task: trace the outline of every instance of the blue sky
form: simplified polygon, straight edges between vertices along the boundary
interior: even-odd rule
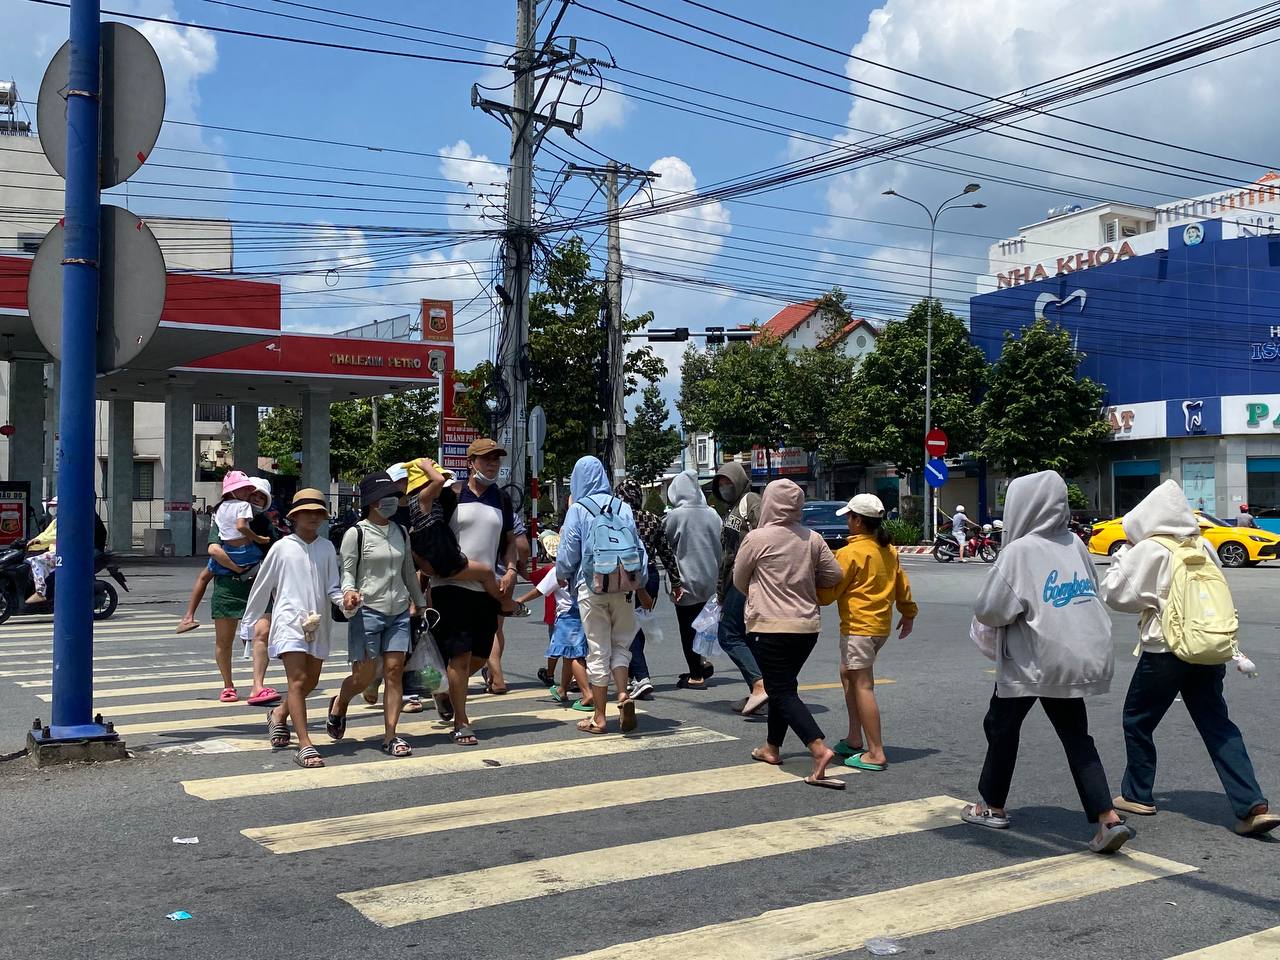
[[[461,362],[474,364],[490,349],[492,241],[431,250],[423,240],[382,239],[373,228],[495,226],[475,215],[500,205],[509,132],[469,104],[472,83],[503,83],[501,70],[299,46],[190,29],[196,23],[442,56],[499,61],[506,48],[492,45],[486,55],[425,44],[424,39],[484,50],[485,44],[316,12],[273,0],[244,0],[265,14],[205,0],[110,0],[103,6],[175,21],[143,26],[160,53],[169,83],[168,121],[152,163],[127,187],[135,212],[229,217],[236,221],[237,270],[282,278],[290,327],[331,330],[415,310],[420,296],[451,296],[462,305]],[[1251,103],[1270,102],[1276,58],[1265,48],[1062,111],[1115,130],[1140,133],[1169,145],[1149,144],[1050,118],[1031,118],[1018,128],[1033,144],[981,133],[933,149],[768,194],[632,224],[623,233],[628,265],[724,282],[754,291],[702,291],[629,277],[625,287],[628,312],[654,309],[659,326],[728,325],[766,319],[786,302],[841,282],[853,295],[855,313],[885,321],[924,293],[926,236],[919,211],[880,193],[889,186],[925,200],[942,199],[976,178],[988,210],[950,213],[938,241],[938,294],[961,313],[990,246],[1060,203],[1102,197],[1154,203],[1257,177],[1277,152],[1267,124],[1255,122]],[[852,67],[844,56],[767,35],[677,0],[654,0],[644,5],[801,60],[805,69],[673,25],[617,0],[583,0],[589,6],[810,77],[832,90],[693,49],[573,5],[558,34],[579,37],[583,53],[615,57],[620,67],[722,93],[804,117],[728,102],[616,70],[604,76],[741,113],[754,125],[780,124],[803,131],[800,136],[746,129],[643,101],[640,91],[612,93],[586,110],[586,128],[578,144],[554,133],[549,141],[595,163],[609,157],[662,172],[658,195],[701,187],[819,152],[824,140],[898,128],[921,119],[881,89],[851,86],[843,75],[949,106],[973,98],[875,66],[884,63],[986,94],[1004,94],[1246,8],[1196,0],[1143,0],[1089,11],[1068,0],[911,0],[771,3],[735,0],[731,12],[865,58]],[[509,44],[514,31],[514,1],[361,3],[314,0],[315,5]],[[2,0],[10,22],[31,24],[0,39],[0,75],[14,75],[26,96],[34,97],[42,69],[65,33],[65,12],[19,0]],[[568,214],[601,207],[579,180],[559,194],[556,210]],[[562,161],[548,148],[538,158],[540,185],[551,190]],[[395,34],[393,38],[291,19],[308,16]],[[214,129],[226,127],[312,138],[311,144]],[[1244,163],[1189,155],[1181,146],[1207,147]],[[1196,175],[1157,169],[1162,159],[1198,169]]]

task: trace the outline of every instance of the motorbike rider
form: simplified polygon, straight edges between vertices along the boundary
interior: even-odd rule
[[[952,518],[951,525],[951,532],[959,547],[959,559],[962,563],[967,562],[966,554],[967,546],[967,533],[968,519],[963,505],[958,505]]]
[[[43,531],[27,543],[26,550],[29,555],[26,559],[33,581],[33,592],[26,600],[27,604],[47,603],[47,581],[56,567],[57,521],[56,516],[57,500],[54,496],[46,506],[50,521]],[[94,544],[95,555],[106,550],[107,531],[100,517],[95,511]]]

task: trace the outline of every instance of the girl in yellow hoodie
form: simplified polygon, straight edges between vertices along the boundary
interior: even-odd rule
[[[836,513],[848,517],[849,543],[834,555],[844,574],[838,585],[818,591],[821,604],[837,603],[841,619],[840,672],[849,720],[849,734],[833,747],[847,767],[878,772],[886,768],[879,710],[874,691],[874,664],[876,656],[890,636],[894,605],[900,614],[899,637],[904,639],[911,634],[918,609],[911,596],[910,584],[883,524],[885,510],[882,501],[872,494],[858,494]]]

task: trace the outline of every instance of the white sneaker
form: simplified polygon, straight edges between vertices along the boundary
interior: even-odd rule
[[[638,678],[630,683],[628,689],[628,695],[633,699],[640,699],[649,700],[653,699],[654,687],[649,677]]]

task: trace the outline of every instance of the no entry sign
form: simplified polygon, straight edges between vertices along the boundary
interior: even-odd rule
[[[926,436],[925,443],[926,451],[931,457],[940,458],[946,454],[948,446],[948,439],[944,431],[935,427],[929,431]]]

